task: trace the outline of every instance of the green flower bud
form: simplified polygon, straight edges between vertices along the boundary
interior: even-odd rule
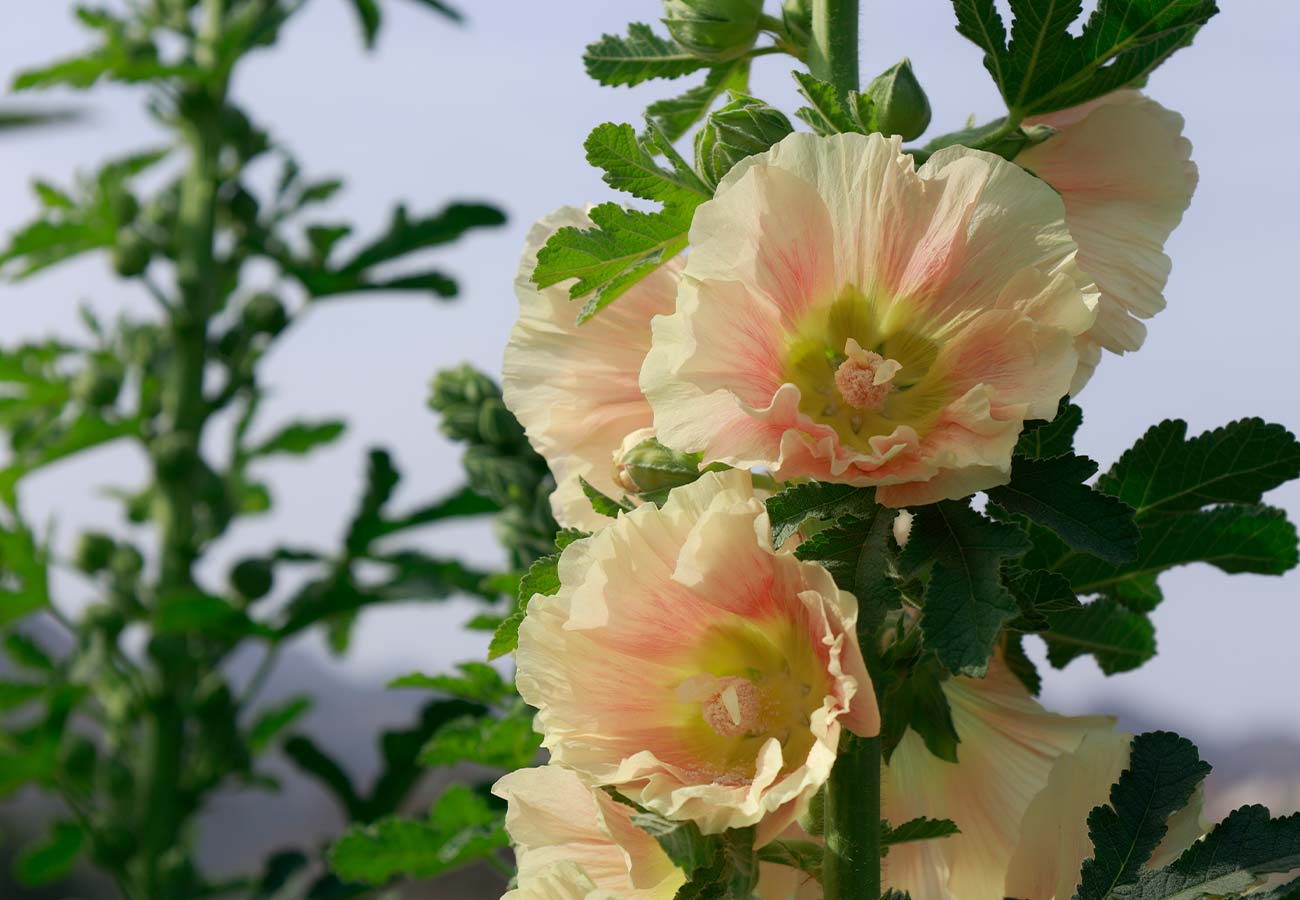
[[[111,197],[111,205],[114,217],[119,226],[124,226],[132,224],[139,212],[139,203],[133,195],[124,190]]]
[[[110,258],[113,269],[120,277],[131,278],[140,275],[147,269],[153,252],[147,241],[133,231],[123,230],[117,234],[116,241],[110,253]]]
[[[115,402],[121,389],[124,375],[120,366],[106,362],[99,362],[85,368],[77,374],[71,387],[71,393],[74,398],[87,406],[98,409],[110,406]]]
[[[186,475],[195,458],[196,450],[193,441],[180,434],[163,434],[156,438],[149,447],[158,479],[165,481],[174,480],[178,477]]]
[[[524,433],[522,427],[500,399],[489,398],[479,406],[477,428],[479,436],[483,442],[503,447],[515,446],[522,440]]]
[[[243,597],[250,601],[258,600],[267,595],[274,586],[274,568],[268,560],[257,558],[247,558],[238,562],[230,571],[229,580],[231,587]]]
[[[631,493],[640,493],[673,488],[693,482],[700,477],[701,454],[687,454],[672,450],[661,444],[657,439],[650,437],[621,452],[616,460],[616,480]]]
[[[762,0],[664,0],[665,22],[672,37],[693,55],[716,62],[730,60],[745,54],[753,45],[759,33],[759,24],[762,11]]]
[[[100,532],[86,532],[80,535],[73,557],[73,564],[80,571],[89,575],[96,574],[108,568],[117,545],[113,538]]]
[[[782,5],[782,17],[785,28],[794,44],[800,48],[807,48],[811,41],[812,29],[812,16],[810,0],[786,0]]]
[[[120,579],[127,580],[135,579],[143,570],[145,562],[140,552],[133,546],[129,544],[119,544],[115,549],[110,564],[113,574]]]
[[[516,503],[530,498],[539,480],[539,474],[529,461],[485,446],[473,446],[466,452],[463,462],[471,487],[504,506]]]
[[[729,103],[709,115],[704,126],[697,133],[695,143],[695,160],[698,173],[714,188],[731,168],[744,158],[763,152],[793,132],[793,127],[787,117],[778,110],[755,98],[745,95],[735,94]]]
[[[468,363],[454,369],[442,370],[435,377],[432,385],[429,403],[432,408],[440,412],[445,412],[449,407],[459,404],[480,405],[486,398],[499,398],[501,394],[500,390],[492,379],[477,370]]]
[[[241,322],[246,330],[251,333],[277,334],[285,328],[288,323],[288,317],[284,304],[273,294],[263,292],[256,294],[247,300],[240,311]]]
[[[439,425],[440,431],[450,439],[467,443],[480,443],[480,408],[462,403],[455,403],[442,410]]]
[[[882,133],[889,135],[899,135],[905,140],[912,140],[924,133],[931,120],[931,108],[927,96],[914,75],[909,59],[905,58],[871,81],[864,93],[874,103],[877,126]]]

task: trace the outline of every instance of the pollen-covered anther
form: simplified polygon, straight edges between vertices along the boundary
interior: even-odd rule
[[[876,412],[882,409],[895,388],[892,380],[902,367],[900,363],[863,348],[853,338],[849,338],[845,347],[845,359],[835,371],[834,380],[840,395],[845,402],[856,409]]]
[[[723,737],[731,737],[761,731],[763,724],[763,695],[754,682],[742,677],[734,676],[715,677],[706,673],[690,678],[679,687],[678,698],[685,702],[698,702],[705,722],[714,732]]]

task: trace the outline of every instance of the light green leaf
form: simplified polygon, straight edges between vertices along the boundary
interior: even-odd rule
[[[708,62],[692,55],[673,40],[656,35],[648,24],[632,23],[626,37],[607,34],[586,48],[583,58],[588,75],[604,85],[634,85],[649,79],[660,78],[675,78],[708,66]]]
[[[668,140],[677,141],[694,125],[705,117],[719,97],[729,91],[746,91],[748,87],[750,64],[747,59],[741,58],[712,68],[702,84],[690,89],[678,96],[657,101],[649,105],[646,110],[647,117],[657,122]]]

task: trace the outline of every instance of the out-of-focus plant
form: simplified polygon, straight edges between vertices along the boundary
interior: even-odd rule
[[[342,189],[340,179],[310,179],[271,133],[253,121],[230,94],[232,78],[251,53],[274,46],[286,24],[308,4],[299,0],[137,0],[75,11],[93,41],[81,54],[17,76],[16,90],[136,85],[168,140],[79,175],[68,184],[35,180],[41,211],[0,249],[0,276],[19,282],[84,254],[102,254],[116,274],[154,299],[158,314],[103,319],[83,309],[84,337],[8,344],[0,353],[0,421],[10,448],[0,472],[0,639],[6,658],[0,688],[0,799],[30,787],[59,798],[60,816],[18,858],[18,877],[30,886],[57,882],[83,857],[111,876],[129,900],[183,900],[214,895],[344,897],[361,891],[320,872],[315,847],[281,854],[247,877],[216,883],[196,864],[197,818],[214,792],[233,785],[276,790],[264,762],[276,747],[328,788],[351,818],[366,823],[391,813],[409,796],[421,772],[416,756],[435,733],[453,745],[465,720],[489,715],[502,698],[486,669],[465,670],[466,699],[435,700],[411,728],[382,736],[383,771],[369,792],[361,791],[328,752],[292,730],[313,701],[306,695],[268,706],[258,695],[287,641],[318,629],[342,653],[357,615],[371,605],[469,594],[496,601],[504,587],[456,559],[430,556],[403,536],[428,523],[508,509],[503,521],[518,534],[549,533],[534,497],[545,496],[546,467],[528,450],[505,408],[460,426],[480,453],[474,485],[412,509],[392,507],[399,474],[385,451],[372,450],[361,497],[338,550],[274,547],[236,562],[222,584],[199,576],[202,559],[238,518],[266,513],[273,501],[262,471],[266,460],[304,455],[342,435],[343,421],[263,422],[261,362],[305,310],[329,298],[378,292],[447,299],[457,295],[457,281],[418,257],[505,219],[499,209],[479,203],[453,203],[431,214],[397,208],[382,233],[367,236],[312,212]],[[23,514],[24,480],[61,460],[119,441],[138,445],[150,463],[145,483],[113,489],[126,520],[120,533],[81,533],[70,557],[57,550],[48,527]],[[483,838],[462,854],[488,854],[503,842],[498,813],[477,794],[457,792],[438,805],[441,827],[479,829]],[[78,611],[50,590],[58,569],[76,570],[96,599]],[[351,0],[369,46],[382,23],[378,0]],[[263,658],[250,680],[231,677],[231,655],[256,648]],[[439,395],[443,404],[483,400],[468,381]],[[460,14],[437,0],[419,2],[453,21]],[[232,424],[227,444],[210,427],[220,416]],[[296,589],[276,588],[287,568],[297,569]]]

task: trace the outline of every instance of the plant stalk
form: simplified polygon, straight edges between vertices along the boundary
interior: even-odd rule
[[[195,62],[207,73],[206,81],[187,92],[180,105],[180,127],[189,155],[188,167],[182,179],[177,227],[176,275],[179,300],[169,317],[172,354],[162,396],[164,428],[152,451],[158,494],[159,559],[158,600],[196,588],[193,569],[199,550],[196,509],[202,498],[204,466],[199,452],[208,412],[204,399],[204,378],[208,362],[208,326],[219,304],[220,281],[216,259],[216,210],[222,140],[220,117],[227,87],[226,73],[217,69],[215,50],[224,28],[225,0],[203,0],[194,48]],[[152,729],[140,773],[145,778],[139,853],[141,893],[148,900],[172,900],[177,889],[170,874],[177,862],[174,850],[185,842],[189,812],[181,791],[187,748],[186,720],[196,678],[189,644],[183,636],[156,639],[150,647],[159,671],[150,717]]]
[[[825,816],[825,853],[823,865],[823,885],[825,900],[879,900],[881,892],[880,819],[881,793],[881,741],[880,737],[862,738],[846,733],[841,738],[840,751],[827,786]]]
[[[859,89],[859,0],[813,0],[812,15],[812,38],[808,53],[810,70],[814,76],[833,85],[841,96]]]

